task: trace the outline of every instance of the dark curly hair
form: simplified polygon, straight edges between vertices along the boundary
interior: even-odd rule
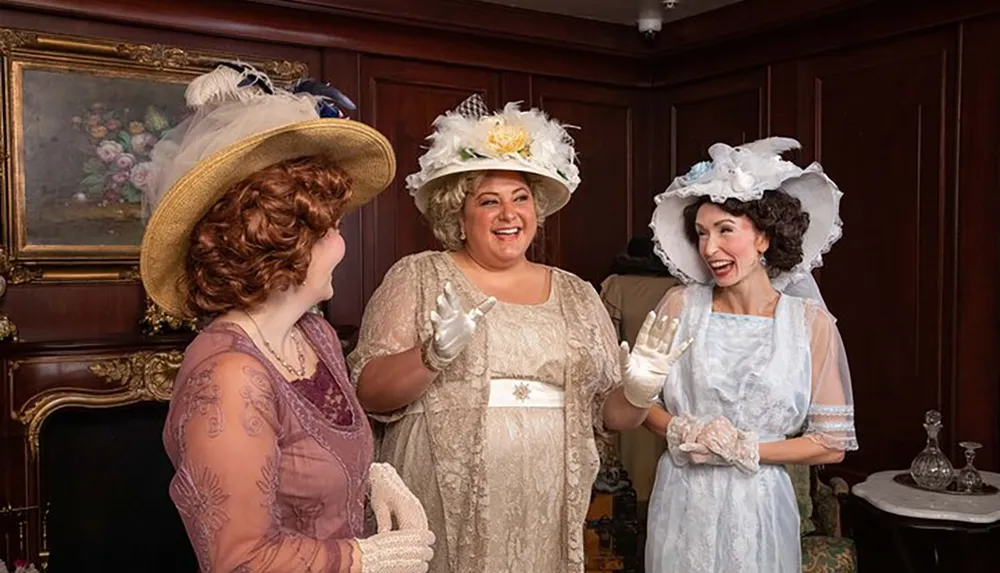
[[[756,228],[769,239],[769,246],[764,255],[767,260],[767,272],[773,278],[783,272],[789,271],[801,262],[803,257],[803,237],[810,224],[809,214],[803,211],[799,200],[780,190],[769,190],[759,199],[745,202],[737,199],[729,199],[717,205],[727,213],[737,216],[747,216]],[[710,197],[704,196],[686,207],[683,212],[686,236],[696,246],[699,241],[695,224],[698,211],[703,204],[710,202]]]
[[[260,305],[271,293],[304,283],[311,258],[312,247],[328,231],[338,225],[351,197],[351,179],[334,161],[321,155],[287,160],[261,170],[232,186],[196,225],[191,235],[186,265],[187,303],[191,310],[202,316],[216,315],[233,309],[248,309]]]

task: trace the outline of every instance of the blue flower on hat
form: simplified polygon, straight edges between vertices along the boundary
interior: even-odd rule
[[[713,169],[713,162],[706,160],[695,164],[690,169],[682,178],[686,181],[694,181]]]

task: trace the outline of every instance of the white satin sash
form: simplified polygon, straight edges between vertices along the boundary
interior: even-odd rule
[[[532,380],[501,378],[490,379],[490,391],[488,407],[493,408],[562,408],[564,404],[564,389],[545,383]],[[419,414],[425,411],[421,400],[416,400],[407,408],[405,415]]]

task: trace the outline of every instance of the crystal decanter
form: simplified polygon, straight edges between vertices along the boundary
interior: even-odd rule
[[[935,410],[928,410],[925,415],[924,427],[927,433],[927,440],[925,448],[915,457],[911,464],[910,474],[916,484],[921,487],[933,490],[945,490],[954,479],[954,469],[948,458],[940,449],[938,443],[938,435],[941,429],[941,414]]]

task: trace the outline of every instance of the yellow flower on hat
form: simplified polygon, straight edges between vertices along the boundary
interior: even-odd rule
[[[522,153],[528,151],[530,137],[527,131],[521,126],[512,125],[501,122],[493,126],[488,133],[486,144],[491,152],[497,155],[514,154]]]
[[[550,118],[540,109],[520,110],[520,102],[509,102],[500,110],[490,113],[480,94],[473,94],[457,107],[438,116],[432,123],[434,130],[428,138],[432,143],[418,161],[420,170],[407,176],[406,185],[421,212],[425,214],[429,199],[446,178],[461,172],[507,170],[534,174],[541,178],[541,192],[551,196],[548,215],[565,205],[580,182],[573,140],[566,130],[572,127]]]

